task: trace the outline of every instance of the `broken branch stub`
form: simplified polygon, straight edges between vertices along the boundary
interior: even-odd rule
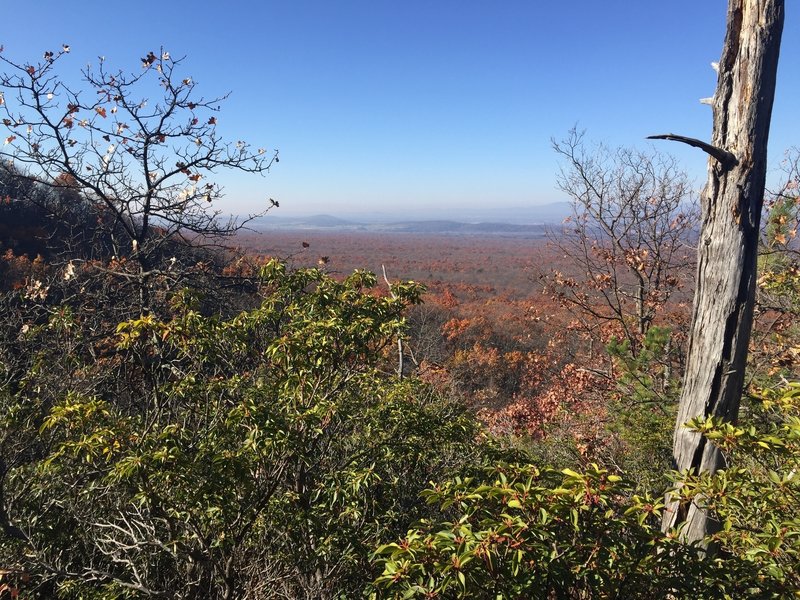
[[[697,139],[670,133],[648,136],[647,139],[657,139],[675,141],[687,144],[693,147],[699,148],[717,160],[725,169],[729,169],[736,165],[738,161],[732,153]]]

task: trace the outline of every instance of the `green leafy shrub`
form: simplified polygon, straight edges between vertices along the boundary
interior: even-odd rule
[[[167,319],[150,314],[118,325],[116,347],[108,352],[102,365],[71,364],[78,377],[72,391],[55,396],[35,385],[0,388],[0,421],[5,457],[0,564],[29,575],[28,591],[43,597],[100,598],[163,596],[178,598],[283,597],[314,598],[358,594],[374,576],[368,559],[373,547],[386,536],[398,535],[430,511],[419,494],[429,483],[480,463],[480,430],[464,408],[442,400],[418,382],[397,380],[383,355],[403,332],[405,308],[419,301],[422,288],[412,282],[395,286],[387,298],[374,293],[375,276],[359,271],[339,282],[317,269],[290,270],[275,260],[262,269],[262,305],[229,319],[202,315],[190,294],[177,294]],[[99,370],[106,370],[134,386],[122,397],[91,385]],[[35,331],[39,343],[58,342],[51,327]],[[36,368],[46,371],[49,364],[39,361]]]
[[[800,504],[800,385],[796,381],[778,389],[762,390],[752,401],[751,424],[735,425],[712,417],[693,420],[688,426],[722,449],[730,466],[714,474],[689,475],[677,491],[685,502],[696,502],[704,506],[717,521],[718,529],[707,541],[723,557],[737,557],[745,573],[728,570],[731,581],[749,576],[749,593],[763,597],[781,598],[800,595],[800,519],[797,508]]]
[[[665,507],[661,495],[637,495],[634,487],[622,478],[594,465],[584,472],[541,470],[529,465],[499,465],[480,478],[451,480],[424,492],[428,501],[441,507],[440,519],[421,522],[400,540],[377,547],[373,560],[383,569],[371,592],[374,598],[579,598],[783,598],[800,596],[800,518],[796,515],[800,492],[800,383],[791,383],[778,390],[763,391],[756,400],[752,425],[735,425],[712,418],[695,420],[687,425],[723,449],[731,466],[714,474],[672,474],[682,484],[671,491],[684,501],[701,504],[718,524],[718,530],[696,546],[682,543],[680,529],[661,534],[659,517]]]
[[[604,465],[614,466],[625,472],[627,477],[646,489],[654,489],[667,483],[666,475],[671,465],[672,455],[671,431],[674,425],[679,387],[679,382],[674,379],[670,351],[672,344],[672,334],[669,328],[653,326],[644,334],[638,353],[632,354],[629,341],[612,339],[606,348],[617,371],[616,393],[610,394],[607,403],[608,421],[606,425],[608,440],[606,452],[598,458],[603,459]]]
[[[374,558],[384,569],[375,583],[374,597],[401,598],[617,598],[658,597],[666,591],[676,594],[687,588],[675,565],[694,563],[694,550],[679,544],[674,537],[661,536],[653,525],[664,504],[660,499],[636,495],[625,501],[631,488],[618,476],[594,465],[585,472],[540,470],[532,466],[508,465],[495,468],[482,479],[455,479],[426,492],[427,500],[453,515],[453,520],[441,523],[426,522],[421,528],[411,530],[401,541],[380,546]]]

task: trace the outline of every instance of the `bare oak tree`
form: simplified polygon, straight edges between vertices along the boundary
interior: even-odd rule
[[[707,183],[701,196],[702,226],[700,234],[695,298],[686,369],[674,438],[674,458],[677,469],[699,472],[714,472],[725,464],[721,451],[699,434],[683,427],[684,423],[697,417],[712,417],[728,421],[737,420],[752,324],[757,273],[757,255],[766,176],[767,146],[784,14],[784,0],[730,0],[727,15],[727,30],[718,69],[719,75],[713,103],[714,118],[711,144],[671,134],[655,137],[683,142],[700,148],[709,154]],[[663,522],[664,529],[684,523],[683,536],[690,541],[699,540],[716,527],[702,507],[696,504],[681,504],[677,497],[670,497]]]
[[[683,274],[692,262],[691,251],[687,244],[696,223],[695,213],[689,202],[691,190],[687,177],[671,157],[654,152],[644,152],[625,148],[611,149],[601,146],[594,149],[587,148],[583,133],[573,128],[563,141],[553,141],[553,147],[562,160],[558,187],[572,199],[572,214],[561,231],[551,232],[550,241],[571,263],[572,273],[553,272],[547,277],[548,287],[573,313],[587,332],[610,323],[630,345],[631,351],[635,353],[644,335],[653,323],[660,308],[683,283]]]
[[[6,133],[0,154],[28,177],[63,194],[64,190],[84,197],[113,234],[115,255],[130,257],[138,267],[136,276],[146,309],[146,282],[158,269],[158,259],[165,245],[174,239],[198,236],[205,239],[229,235],[242,224],[220,219],[221,211],[214,206],[224,190],[207,177],[222,168],[264,174],[277,159],[277,153],[251,147],[243,141],[224,143],[217,132],[217,114],[224,97],[205,98],[197,94],[195,80],[180,73],[181,59],[173,59],[167,51],[151,52],[141,59],[140,71],[133,73],[108,69],[102,56],[97,65],[84,68],[82,89],[73,88],[56,69],[71,51],[66,45],[56,52],[46,52],[38,63],[17,63],[0,54],[7,71],[0,75],[0,114]]]

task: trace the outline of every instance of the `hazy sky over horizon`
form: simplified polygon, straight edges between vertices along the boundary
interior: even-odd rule
[[[245,139],[257,146],[280,149],[281,160],[266,177],[220,175],[228,193],[222,210],[236,212],[259,211],[269,196],[281,202],[280,215],[323,212],[340,215],[363,211],[413,215],[433,210],[453,213],[473,207],[520,206],[562,200],[555,183],[558,161],[550,146],[550,137],[562,138],[573,124],[587,131],[587,137],[611,145],[648,146],[644,139],[648,134],[672,132],[708,140],[712,111],[697,100],[713,94],[716,76],[708,63],[718,60],[723,40],[727,2],[723,0],[644,2],[576,0],[561,4],[515,0],[503,2],[452,0],[390,2],[386,0],[295,0],[250,2],[74,3],[47,1],[18,3],[5,11],[6,32],[0,35],[7,57],[20,62],[38,60],[43,52],[68,42],[73,50],[63,66],[77,71],[103,54],[109,66],[134,71],[140,68],[139,58],[162,47],[175,57],[185,55],[184,72],[194,78],[205,97],[233,92],[218,117],[218,130],[227,140]],[[800,83],[800,16],[794,13],[795,3],[788,3],[771,140],[771,164],[777,165],[784,149],[800,143],[794,102]],[[700,188],[705,179],[705,154],[664,141],[656,147],[675,154]]]

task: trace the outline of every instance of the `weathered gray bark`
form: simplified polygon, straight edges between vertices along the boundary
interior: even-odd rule
[[[757,267],[757,247],[765,184],[767,146],[784,14],[784,0],[729,0],[727,31],[719,67],[718,83],[713,106],[714,116],[712,144],[670,134],[658,137],[689,143],[709,153],[708,180],[702,195],[702,223],[699,243],[696,288],[687,362],[674,437],[674,459],[677,470],[715,471],[724,465],[724,456],[701,436],[686,429],[683,424],[697,416],[715,416],[730,421],[737,420],[752,321]],[[684,506],[671,499],[662,522],[664,529],[686,522],[683,535],[689,542],[701,539],[716,526],[697,505]]]

